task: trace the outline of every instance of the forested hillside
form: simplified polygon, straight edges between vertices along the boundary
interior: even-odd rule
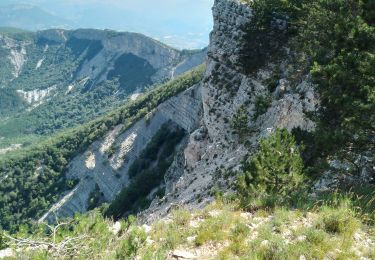
[[[0,149],[15,144],[26,146],[52,133],[84,123],[97,117],[120,105],[125,101],[133,99],[147,88],[152,88],[155,84],[159,84],[177,76],[202,63],[204,58],[204,51],[179,51],[140,34],[97,30],[78,30],[74,31],[60,30],[50,30],[34,33],[12,28],[0,28],[0,119]]]
[[[146,115],[162,102],[199,82],[202,77],[202,67],[188,73],[143,94],[136,101],[132,101],[112,111],[108,114],[82,126],[55,135],[42,142],[27,148],[7,154],[0,161],[0,223],[2,228],[9,229],[17,229],[21,223],[29,223],[44,214],[52,204],[57,201],[65,191],[74,188],[75,184],[74,180],[67,180],[64,175],[67,167],[72,159],[95,141],[101,138],[114,127],[120,124],[124,125],[122,131],[124,131]]]

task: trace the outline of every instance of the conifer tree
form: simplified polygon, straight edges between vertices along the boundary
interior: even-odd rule
[[[247,114],[246,108],[243,104],[237,111],[233,118],[232,125],[233,129],[235,129],[239,135],[239,136],[242,141],[247,133],[248,133],[249,129],[248,125],[249,119],[248,115]]]
[[[303,162],[301,158],[299,149],[296,145],[294,138],[287,130],[283,129],[277,131],[267,138],[260,141],[259,151],[248,159],[244,164],[243,169],[244,174],[239,178],[239,192],[242,202],[245,207],[250,203],[252,199],[270,196],[276,198],[277,201],[286,201],[294,193],[299,190],[304,181],[303,170]]]

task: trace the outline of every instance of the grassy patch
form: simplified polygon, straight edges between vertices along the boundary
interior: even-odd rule
[[[248,213],[237,209],[233,203],[225,204],[218,202],[211,205],[202,210],[190,211],[182,208],[171,211],[167,218],[156,222],[150,227],[146,229],[136,223],[134,218],[121,221],[121,228],[116,234],[112,230],[113,222],[104,218],[96,211],[77,217],[59,230],[56,237],[56,243],[64,242],[68,238],[82,236],[86,237],[76,242],[80,249],[74,252],[69,250],[60,252],[68,255],[73,253],[79,259],[130,259],[134,258],[145,259],[166,259],[173,250],[177,249],[194,253],[198,259],[299,259],[302,255],[307,259],[358,259],[362,257],[373,259],[375,251],[371,246],[375,239],[374,234],[368,226],[360,225],[360,219],[355,216],[350,205],[342,202],[340,207],[328,206],[317,206],[312,210],[293,210],[278,207],[270,211],[261,210],[253,213]],[[19,238],[26,237],[41,241],[52,241],[53,237],[46,227],[41,226],[31,232],[24,230],[18,234]],[[20,251],[31,258],[42,256],[46,259],[52,257],[55,252],[50,247],[33,251]]]

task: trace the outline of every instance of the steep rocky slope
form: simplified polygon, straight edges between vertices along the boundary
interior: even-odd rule
[[[0,152],[5,152],[0,159],[0,175],[2,180],[7,180],[0,183],[0,225],[6,229],[16,228],[22,223],[27,223],[43,216],[54,203],[59,202],[54,208],[58,210],[57,215],[70,216],[77,212],[83,212],[99,205],[103,202],[111,202],[122,188],[132,187],[133,193],[141,190],[141,194],[133,195],[133,202],[125,205],[132,206],[136,199],[142,199],[142,207],[147,206],[148,194],[155,189],[159,190],[158,195],[162,193],[164,174],[172,162],[174,151],[182,145],[183,137],[194,129],[201,112],[200,94],[199,90],[204,67],[199,67],[173,80],[156,87],[123,104],[110,112],[90,122],[58,134],[27,148],[15,146]],[[132,173],[128,173],[129,166],[133,168]]]
[[[375,207],[373,179],[374,173],[373,131],[365,137],[366,145],[355,151],[353,141],[347,151],[353,161],[345,161],[338,150],[316,157],[313,166],[309,165],[309,161],[322,139],[308,140],[313,136],[322,138],[321,118],[326,112],[323,108],[325,94],[314,76],[314,71],[305,68],[295,60],[305,55],[294,44],[293,37],[286,37],[288,25],[284,17],[276,20],[275,13],[271,12],[268,35],[254,35],[254,22],[257,18],[249,4],[238,0],[216,0],[213,9],[215,23],[207,53],[205,72],[202,78],[199,70],[172,83],[168,83],[124,110],[122,117],[111,115],[118,120],[106,120],[92,124],[104,130],[70,158],[65,170],[70,189],[54,194],[59,200],[39,221],[40,227],[52,230],[46,233],[38,231],[29,236],[22,233],[14,236],[4,232],[3,256],[17,257],[21,254],[33,256],[45,255],[57,258],[88,256],[94,259],[277,259],[373,259],[375,255],[374,213]],[[159,132],[177,131],[183,129],[183,135],[169,148],[168,163],[159,168],[161,154],[166,146],[166,137]],[[58,218],[72,217],[75,212],[87,212],[63,223]],[[31,178],[39,177],[43,166],[38,168]],[[133,217],[123,218],[138,212],[137,220]],[[43,223],[60,223],[55,227]],[[336,129],[325,128],[332,134]],[[154,140],[162,135],[161,142]],[[158,102],[152,101],[155,94]],[[265,43],[256,40],[273,41]]]
[[[188,90],[158,106],[148,117],[147,120],[143,119],[124,132],[121,125],[116,126],[112,131],[108,133],[104,140],[93,143],[85,153],[74,158],[68,167],[67,178],[78,179],[79,181],[78,185],[56,204],[51,209],[40,221],[48,220],[53,221],[55,217],[65,217],[72,216],[78,212],[84,212],[88,210],[90,196],[96,187],[103,195],[105,201],[112,201],[124,186],[128,185],[129,181],[129,177],[127,173],[130,167],[145,148],[147,144],[162,126],[164,124],[176,124],[189,133],[198,125],[201,111],[200,94],[200,84],[192,87]],[[108,155],[108,150],[115,145],[117,150],[112,154]]]
[[[287,80],[291,61],[286,57],[270,60],[266,65],[262,66],[252,73],[244,73],[243,66],[241,62],[250,46],[246,46],[247,27],[252,21],[252,13],[250,7],[237,1],[217,0],[213,8],[214,22],[214,29],[211,35],[211,42],[208,49],[208,57],[206,70],[202,85],[202,93],[203,115],[199,128],[191,134],[189,142],[184,152],[185,163],[179,165],[180,170],[174,169],[172,171],[183,171],[182,177],[178,179],[165,179],[174,188],[169,190],[162,203],[157,203],[142,215],[148,221],[165,214],[175,205],[187,205],[192,208],[203,205],[212,200],[213,189],[217,188],[228,189],[233,182],[233,177],[227,176],[229,172],[238,170],[245,155],[256,150],[259,139],[268,135],[278,128],[284,128],[291,130],[298,127],[304,130],[310,131],[314,130],[315,123],[306,117],[306,113],[315,111],[319,104],[319,100],[307,76],[302,76],[300,81],[294,86]],[[251,132],[247,136],[248,140],[245,144],[232,126],[232,121],[237,112],[244,104],[246,108],[246,113],[251,119],[248,126]],[[255,118],[258,108],[257,99],[270,96],[270,101],[260,115]],[[273,71],[279,71],[277,77],[272,79],[278,86],[270,93],[268,84],[271,78],[275,76]]]
[[[244,72],[242,62],[247,49],[245,38],[247,34],[246,28],[253,21],[250,7],[237,1],[217,0],[213,8],[214,20],[215,24],[211,37],[205,74],[201,84],[161,105],[152,115],[148,125],[143,119],[125,133],[119,134],[120,125],[109,133],[105,140],[95,143],[83,154],[74,159],[69,168],[68,175],[72,179],[77,178],[81,181],[78,186],[68,194],[41,220],[56,215],[71,216],[77,211],[84,212],[88,207],[88,199],[97,184],[107,201],[112,201],[116,195],[129,182],[127,171],[137,155],[166,120],[170,120],[178,124],[190,133],[185,142],[181,145],[176,153],[175,160],[165,176],[166,194],[164,198],[156,198],[149,209],[142,213],[141,217],[148,222],[165,215],[176,205],[187,205],[192,208],[206,204],[212,200],[213,190],[219,187],[224,190],[230,189],[234,176],[230,176],[230,172],[234,172],[239,169],[244,156],[256,150],[260,138],[268,135],[278,128],[286,128],[290,130],[298,127],[307,131],[313,131],[316,124],[306,117],[306,113],[317,110],[319,102],[313,86],[309,81],[307,76],[302,75],[297,83],[288,81],[292,61],[286,56],[276,58],[251,73]],[[247,108],[245,112],[250,119],[248,127],[252,132],[247,134],[247,139],[245,143],[231,125],[238,110],[243,106]],[[103,162],[108,156],[104,153],[112,144],[116,144],[116,152],[109,158],[109,162],[103,166]],[[270,99],[266,107],[259,114],[258,99],[266,97]],[[277,85],[272,91],[268,90],[271,79]],[[116,171],[121,173],[121,180],[115,177]],[[127,158],[125,165],[117,158]]]
[[[196,64],[184,69],[179,67],[179,64],[184,64],[193,56],[198,52],[179,51],[140,34],[132,33],[121,33],[112,31],[87,29],[72,31],[52,29],[35,33],[21,32],[7,32],[1,33],[1,49],[4,55],[3,63],[5,67],[9,67],[9,71],[1,71],[1,84],[6,87],[14,86],[10,83],[20,77],[21,72],[35,74],[36,71],[53,64],[46,62],[60,57],[60,64],[65,61],[60,52],[62,52],[69,57],[72,53],[76,58],[76,63],[72,71],[73,75],[66,75],[69,83],[73,82],[78,79],[88,77],[97,84],[104,80],[108,80],[108,75],[112,69],[116,69],[116,62],[123,54],[131,54],[137,57],[137,60],[145,62],[145,66],[151,66],[154,71],[150,75],[152,84],[163,79],[171,78],[172,71],[176,71],[178,75],[202,63],[202,57],[194,62]],[[45,86],[24,86],[28,89],[32,89],[45,88]],[[130,89],[138,86],[126,86]],[[63,86],[66,82],[60,82]],[[47,57],[52,55],[56,57]]]
[[[214,28],[211,34],[205,73],[201,89],[203,112],[199,127],[191,134],[186,147],[176,158],[165,179],[167,188],[165,197],[160,200],[156,199],[148,210],[140,214],[141,221],[150,222],[169,214],[170,210],[181,206],[190,209],[202,207],[213,200],[217,191],[230,192],[235,186],[237,175],[247,156],[257,152],[259,141],[283,127],[289,131],[303,132],[307,135],[314,133],[320,120],[311,115],[321,115],[321,99],[309,71],[305,69],[296,61],[304,55],[295,45],[293,38],[286,37],[288,26],[285,20],[273,18],[270,34],[263,38],[248,28],[253,28],[255,18],[248,2],[234,0],[216,0],[213,8]],[[353,159],[343,159],[339,157],[340,151],[334,151],[331,157],[327,159],[330,169],[320,169],[318,180],[311,178],[314,183],[311,193],[312,198],[323,191],[331,191],[340,187],[352,187],[360,184],[366,187],[373,182],[375,176],[374,165],[374,151],[372,147],[357,151],[349,151]],[[245,134],[234,126],[236,117],[246,117]],[[255,44],[253,39],[273,41],[271,44],[262,42]],[[367,145],[373,142],[372,134],[367,139]],[[261,58],[254,58],[253,53],[261,54]],[[264,46],[270,46],[270,50],[264,49]]]

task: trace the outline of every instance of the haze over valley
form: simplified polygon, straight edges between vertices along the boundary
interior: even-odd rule
[[[54,28],[67,29],[89,28],[98,29],[107,29],[141,33],[154,38],[171,46],[181,49],[199,49],[208,46],[208,35],[212,28],[211,8],[213,4],[213,0],[195,0],[193,5],[191,1],[185,0],[162,0],[158,1],[142,0],[133,1],[131,0],[112,0],[108,1],[86,0],[32,0],[28,1],[20,0],[0,0],[0,26],[13,27],[25,29],[34,31]]]

